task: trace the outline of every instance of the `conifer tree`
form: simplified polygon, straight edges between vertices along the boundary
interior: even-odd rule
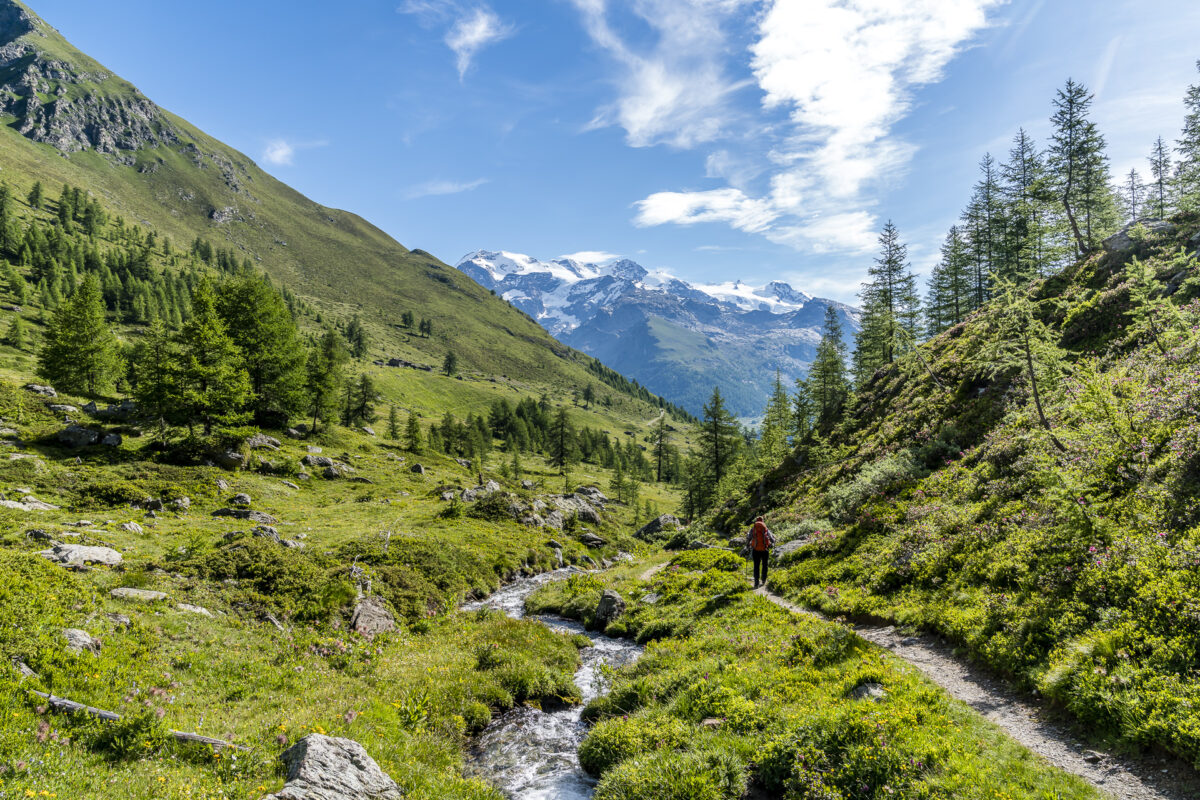
[[[1150,164],[1153,181],[1151,185],[1153,209],[1158,219],[1165,219],[1169,208],[1168,203],[1170,180],[1171,164],[1169,151],[1161,136],[1156,139],[1148,160]]]
[[[664,465],[667,459],[668,441],[666,421],[666,413],[664,410],[659,416],[653,436],[653,456],[655,460],[655,481],[661,483],[663,479]]]
[[[790,451],[789,436],[793,428],[790,399],[784,387],[780,371],[777,369],[772,392],[765,410],[758,448],[758,464],[763,468],[773,467],[781,462]]]
[[[626,481],[623,466],[619,458],[614,465],[614,470],[609,485],[609,489],[613,494],[615,499],[619,502],[623,502],[626,485]]]
[[[305,355],[293,317],[281,295],[264,276],[245,275],[225,280],[218,289],[217,306],[230,337],[242,352],[242,363],[250,379],[252,395],[250,409],[257,424],[274,427],[284,427],[290,418],[304,410],[304,369]]]
[[[987,152],[979,164],[980,178],[973,189],[973,193],[965,214],[966,229],[969,235],[976,267],[975,280],[977,302],[980,306],[989,297],[991,276],[1000,270],[1005,234],[1004,205],[999,181],[1000,173],[991,154]]]
[[[162,320],[155,320],[134,347],[131,363],[133,394],[141,410],[159,423],[160,436],[165,437],[167,423],[175,418],[179,401],[177,375],[178,354],[172,336]]]
[[[23,318],[18,315],[13,318],[4,339],[5,344],[17,350],[25,350],[28,346],[28,339]]]
[[[56,310],[46,333],[39,357],[38,373],[62,390],[76,394],[93,395],[111,387],[121,368],[119,343],[107,323],[98,281],[90,274],[80,285],[76,292]]]
[[[1200,207],[1200,82],[1189,86],[1184,99],[1186,113],[1180,137],[1175,144],[1178,157],[1175,181],[1177,188],[1178,202],[1182,210],[1192,211]],[[1200,59],[1195,64],[1200,71]]]
[[[376,395],[376,389],[373,380],[369,374],[364,372],[360,374],[358,379],[350,389],[349,410],[347,416],[347,425],[356,424],[369,427],[377,418],[375,409]]]
[[[927,301],[925,305],[926,334],[932,337],[961,322],[974,307],[975,296],[973,277],[973,267],[968,245],[959,227],[955,225],[951,227],[941,249],[941,258],[933,268],[930,278]]]
[[[822,335],[814,360],[809,370],[807,382],[816,423],[821,429],[827,429],[835,424],[840,418],[849,395],[849,386],[846,374],[846,350],[840,321],[836,309],[832,306],[826,306]]]
[[[398,409],[393,403],[389,408],[388,425],[388,438],[394,441],[398,441],[401,437],[401,433]]]
[[[575,433],[569,419],[566,407],[559,407],[551,425],[549,460],[552,466],[558,467],[563,475],[575,459]]]
[[[714,387],[713,393],[703,408],[703,416],[699,433],[699,443],[700,457],[704,466],[705,478],[702,506],[707,508],[707,501],[712,495],[725,476],[736,453],[739,441],[737,422],[727,407],[718,387]]]
[[[316,433],[321,427],[332,425],[336,417],[344,379],[343,366],[347,359],[347,354],[338,333],[331,328],[327,328],[309,352],[306,367],[306,382],[309,412],[312,418],[312,430]]]
[[[894,361],[900,348],[915,344],[919,331],[920,310],[915,278],[907,261],[907,248],[901,241],[895,225],[889,220],[880,235],[880,254],[868,272],[870,280],[864,285],[860,293],[863,311],[861,321],[862,327],[856,339],[855,359],[855,378],[859,385],[864,384],[877,369]]]
[[[420,425],[415,411],[410,411],[406,427],[405,440],[406,449],[414,453],[420,453],[423,445]]]
[[[457,374],[457,370],[458,358],[455,352],[451,350],[452,351],[447,351],[443,361],[442,370],[444,374],[451,377]]]
[[[36,181],[30,191],[27,198],[29,206],[35,209],[40,209],[42,204],[43,196],[43,188],[40,181]]]
[[[793,436],[795,442],[800,442],[806,439],[812,433],[814,421],[814,404],[812,398],[812,392],[807,379],[796,379],[796,390],[792,400]]]
[[[355,315],[347,326],[345,334],[352,357],[360,360],[366,357],[369,349],[369,338],[359,316]]]
[[[180,363],[178,374],[178,402],[187,425],[202,424],[205,435],[210,434],[215,422],[231,422],[241,419],[239,412],[251,396],[250,380],[243,366],[243,354],[229,335],[224,321],[218,311],[216,293],[211,283],[205,279],[196,284],[191,297],[192,316],[182,327],[179,337]]]
[[[1094,123],[1088,117],[1093,97],[1083,85],[1069,79],[1064,88],[1057,91],[1051,121],[1053,129],[1048,156],[1048,165],[1058,197],[1068,221],[1077,256],[1089,253],[1096,249],[1099,240],[1113,225],[1115,215],[1108,181],[1108,161],[1104,151],[1105,141]]]
[[[1049,264],[1046,240],[1048,230],[1047,207],[1050,198],[1044,161],[1033,140],[1024,129],[1020,129],[1014,138],[1008,161],[1000,167],[1000,188],[1004,203],[1004,226],[1000,275],[1022,284],[1046,272]]]
[[[1143,197],[1146,188],[1136,168],[1131,168],[1122,185],[1120,192],[1120,199],[1126,211],[1126,216],[1129,221],[1136,221],[1139,217],[1139,211],[1143,210]]]

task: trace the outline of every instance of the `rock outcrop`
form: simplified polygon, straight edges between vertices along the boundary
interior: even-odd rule
[[[597,627],[602,629],[622,615],[626,607],[626,603],[619,593],[607,588],[602,594],[595,610],[594,617]]]
[[[123,560],[121,553],[111,548],[106,547],[71,544],[60,544],[39,553],[43,557],[60,564],[73,566],[91,563],[113,566],[121,564]]]
[[[303,738],[280,756],[287,769],[285,786],[280,792],[267,796],[262,800],[402,800],[403,794],[397,785],[377,764],[359,743],[349,739],[332,737],[314,733]]]

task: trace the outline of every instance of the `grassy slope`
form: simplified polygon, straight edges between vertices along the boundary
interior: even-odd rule
[[[1068,376],[1046,390],[1047,413],[1070,452],[1059,456],[1038,424],[1026,379],[1019,372],[990,378],[979,356],[988,338],[988,309],[925,345],[925,356],[945,386],[937,386],[915,359],[881,372],[866,386],[821,455],[811,451],[802,468],[789,462],[769,478],[767,498],[751,495],[718,515],[726,525],[764,509],[778,531],[807,541],[771,579],[787,595],[832,613],[881,618],[939,632],[965,645],[973,656],[1061,703],[1088,724],[1138,745],[1158,746],[1200,765],[1200,706],[1196,667],[1200,660],[1200,581],[1196,568],[1200,539],[1197,510],[1196,330],[1200,282],[1195,259],[1181,260],[1177,253],[1200,226],[1200,221],[1180,218],[1176,235],[1144,242],[1137,250],[1163,280],[1185,279],[1172,301],[1182,310],[1182,321],[1158,320],[1173,343],[1165,356],[1147,341],[1130,341],[1128,253],[1094,255],[1036,287],[1038,305],[1065,349]]]

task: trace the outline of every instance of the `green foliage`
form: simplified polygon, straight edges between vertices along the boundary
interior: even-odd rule
[[[5,622],[0,628],[0,654],[6,664],[13,659],[22,659],[36,668],[42,660],[62,650],[62,630],[86,616],[96,606],[96,597],[93,589],[74,575],[34,555],[0,550],[0,571],[5,576],[0,585],[0,618]]]
[[[745,568],[746,563],[745,559],[730,551],[712,548],[685,551],[674,556],[670,563],[682,569],[703,571],[711,569],[726,571],[739,571]]]
[[[212,285],[207,281],[200,281],[192,295],[192,316],[182,328],[179,338],[180,363],[176,377],[178,394],[177,405],[187,424],[201,423],[207,435],[217,422],[230,423],[240,419],[239,411],[250,397],[252,388],[243,365],[243,356],[228,333],[226,324],[217,311],[217,299]]]
[[[118,342],[106,320],[98,281],[92,276],[88,276],[66,302],[58,308],[46,332],[39,356],[38,373],[64,391],[92,396],[111,388],[120,370],[121,364]]]

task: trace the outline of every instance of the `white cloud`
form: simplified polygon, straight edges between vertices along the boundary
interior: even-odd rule
[[[266,147],[263,154],[263,160],[269,164],[278,165],[292,165],[295,151],[294,146],[284,139],[273,139],[267,143]]]
[[[424,197],[449,195],[471,191],[488,182],[486,177],[469,181],[433,180],[411,187],[405,194],[406,199],[416,199]]]
[[[415,15],[422,26],[431,28],[440,25],[449,25],[444,37],[445,44],[455,55],[460,81],[464,78],[476,54],[486,47],[510,37],[515,33],[515,27],[506,23],[486,4],[466,4],[453,0],[407,0],[396,10],[400,13]]]
[[[941,79],[948,63],[989,23],[988,11],[1007,0],[767,0],[763,4],[729,0],[637,0],[632,9],[655,34],[648,44],[635,45],[615,31],[607,0],[573,0],[591,37],[623,67],[615,103],[599,112],[593,125],[620,124],[633,147],[665,142],[685,149],[720,141],[706,159],[706,176],[726,181],[726,188],[689,192],[657,192],[637,203],[637,226],[718,222],[805,250],[860,253],[874,248],[878,220],[871,210],[870,191],[903,173],[917,148],[894,135],[893,126],[910,111],[915,90]],[[733,95],[747,84],[737,74],[750,73],[761,92],[761,105],[753,119],[731,107]],[[747,52],[737,44],[739,25],[751,25],[753,41]]]
[[[730,95],[749,84],[729,78],[723,60],[726,45],[723,25],[746,0],[640,0],[632,4],[632,10],[653,33],[654,43],[643,49],[629,43],[612,28],[607,0],[571,0],[580,12],[590,38],[622,67],[616,80],[619,98],[609,106],[601,109],[588,127],[595,128],[616,124],[625,129],[630,146],[640,147],[663,143],[685,148],[720,138],[729,123],[730,109],[726,106]]]
[[[620,258],[619,254],[602,251],[580,251],[568,254],[560,255],[558,259],[567,259],[588,264],[600,264]]]

